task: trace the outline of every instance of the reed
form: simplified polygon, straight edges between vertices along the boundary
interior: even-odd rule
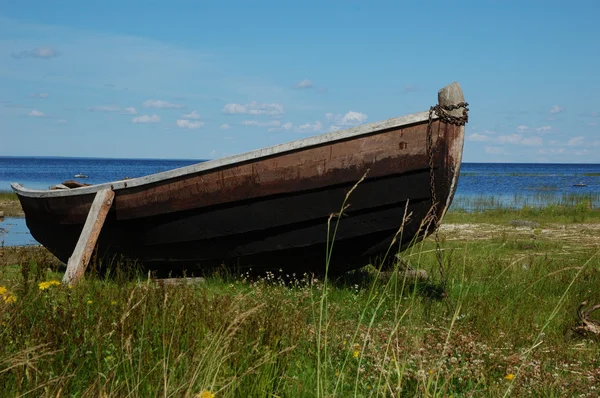
[[[549,188],[547,189],[539,189],[532,193],[524,194],[502,195],[457,195],[454,199],[450,209],[452,211],[480,212],[490,210],[515,210],[519,211],[524,208],[528,208],[551,209],[559,207],[567,209],[572,208],[572,209],[587,208],[591,210],[596,210],[600,208],[600,193],[566,193],[558,194]]]

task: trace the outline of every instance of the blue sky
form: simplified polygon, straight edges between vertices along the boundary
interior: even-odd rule
[[[454,81],[460,82],[471,108],[463,160],[469,162],[600,162],[600,23],[600,3],[595,1],[416,1],[412,2],[354,1],[217,1],[8,1],[0,0],[0,156],[69,156],[203,159],[220,157],[366,123],[426,110],[437,102],[437,90]]]

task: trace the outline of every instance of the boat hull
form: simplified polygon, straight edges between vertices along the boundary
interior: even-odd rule
[[[142,184],[123,182],[114,190],[115,197],[99,238],[97,248],[99,256],[108,260],[128,258],[149,267],[166,270],[208,268],[223,264],[233,267],[260,269],[279,269],[296,273],[325,270],[327,245],[333,243],[330,271],[341,272],[357,268],[390,252],[394,254],[435,230],[427,217],[432,207],[430,168],[430,152],[427,147],[427,120],[421,120],[390,128],[373,129],[369,133],[316,144],[198,171],[192,171],[168,178],[149,179]],[[93,189],[77,188],[66,194],[28,194],[17,190],[32,236],[65,263],[72,253],[94,197]],[[432,124],[432,160],[435,192],[438,202],[436,218],[440,221],[450,204],[456,187],[462,154],[464,127],[445,123],[436,118]],[[444,100],[454,103],[463,101],[461,90],[458,96],[452,95]]]

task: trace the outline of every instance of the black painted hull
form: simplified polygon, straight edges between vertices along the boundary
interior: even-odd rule
[[[350,186],[343,185],[324,192],[307,192],[198,210],[194,210],[131,220],[117,220],[114,213],[110,214],[103,228],[98,244],[99,257],[105,260],[127,258],[151,268],[172,270],[178,268],[191,270],[218,266],[222,264],[243,268],[284,270],[290,272],[321,271],[325,269],[328,236],[332,242],[337,224],[330,266],[333,271],[346,271],[363,266],[370,261],[382,258],[390,250],[393,255],[402,247],[423,237],[427,225],[421,225],[431,206],[428,181],[429,171],[424,170],[418,173],[363,181],[347,200],[348,207],[340,219],[329,216],[340,211]],[[31,234],[61,260],[66,263],[77,241],[83,225],[59,225],[27,219]],[[392,238],[397,235],[396,243],[391,247]]]

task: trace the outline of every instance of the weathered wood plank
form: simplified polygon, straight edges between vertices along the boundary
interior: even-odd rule
[[[21,195],[36,198],[69,196],[93,193],[101,189],[110,188],[116,190],[131,187],[136,187],[159,182],[169,179],[185,176],[189,174],[208,171],[239,163],[247,162],[308,148],[318,146],[374,133],[380,131],[395,128],[401,128],[411,125],[426,122],[428,118],[428,112],[421,112],[362,125],[344,130],[332,132],[285,143],[240,154],[195,164],[180,168],[133,179],[124,180],[78,188],[77,191],[67,190],[57,190],[51,191],[47,190],[27,189],[20,184],[12,183],[11,187]],[[435,120],[439,117],[434,115]]]
[[[98,238],[111,206],[115,195],[113,191],[109,189],[105,189],[97,192],[87,217],[86,221],[73,253],[69,259],[66,272],[63,278],[63,283],[68,284],[73,284],[78,282],[83,276],[90,260]]]
[[[206,282],[205,278],[201,277],[183,277],[181,278],[169,278],[155,279],[155,282],[159,285],[167,285],[171,286],[186,285],[191,285],[198,284]]]

